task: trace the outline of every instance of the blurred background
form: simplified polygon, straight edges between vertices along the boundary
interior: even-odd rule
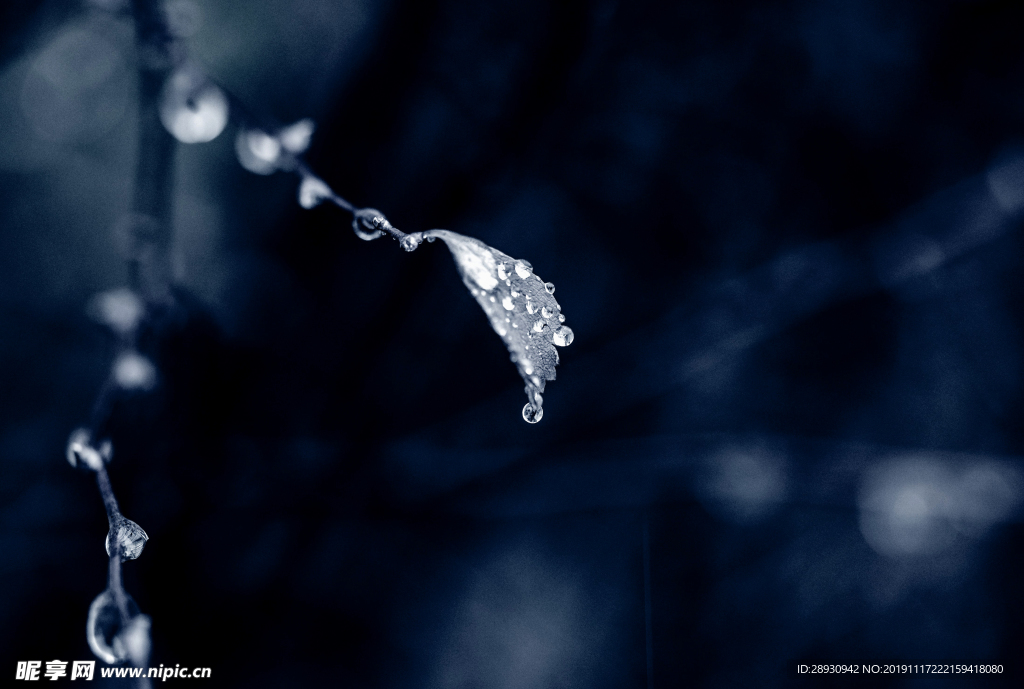
[[[252,175],[238,164],[234,123],[210,143],[178,146],[175,156],[172,266],[179,290],[173,316],[141,333],[139,348],[157,367],[155,386],[118,396],[109,427],[116,453],[109,472],[122,509],[151,536],[142,558],[125,565],[125,587],[153,622],[153,664],[212,667],[212,685],[473,688],[829,686],[794,672],[797,661],[998,662],[1006,677],[882,677],[872,687],[1001,686],[1020,670],[1022,643],[1024,255],[1024,6],[1008,0],[793,0],[786,2],[476,2],[468,0],[167,0],[167,12],[192,59],[258,116],[284,124],[311,117],[317,126],[306,160],[328,184],[356,205],[380,208],[405,232],[448,227],[530,262],[556,293],[576,337],[546,393],[544,421],[524,424],[522,381],[440,242],[406,254],[393,241],[361,242],[338,207],[300,208],[295,174]],[[91,299],[129,283],[119,222],[130,208],[137,149],[137,62],[131,21],[118,0],[45,0],[0,8],[0,670],[13,673],[16,660],[87,659],[86,612],[106,583],[105,514],[92,476],[71,470],[63,456],[68,434],[87,419],[117,351],[112,336],[88,316]]]

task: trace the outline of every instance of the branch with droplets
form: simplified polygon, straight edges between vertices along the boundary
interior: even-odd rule
[[[374,208],[359,208],[338,194],[304,162],[302,156],[310,145],[315,126],[308,118],[286,126],[251,124],[258,119],[227,90],[200,74],[196,65],[190,63],[168,79],[161,113],[164,124],[179,141],[190,144],[213,139],[227,125],[229,108],[241,113],[235,117],[241,121],[234,145],[239,162],[248,171],[265,176],[281,170],[299,174],[298,203],[307,210],[326,202],[352,214],[351,229],[363,240],[371,241],[386,235],[396,239],[405,251],[414,251],[425,241],[443,240],[450,250],[466,286],[475,297],[504,343],[526,384],[527,403],[523,410],[523,419],[536,424],[543,415],[543,392],[547,382],[554,379],[559,358],[555,346],[569,346],[574,336],[553,296],[555,286],[535,275],[531,263],[515,259],[471,237],[440,229],[406,233],[393,226],[382,212]]]

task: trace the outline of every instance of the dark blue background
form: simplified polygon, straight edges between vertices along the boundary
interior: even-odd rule
[[[125,565],[126,587],[153,622],[153,664],[211,666],[214,686],[479,687],[646,687],[644,523],[648,525],[654,687],[829,686],[794,673],[796,660],[995,661],[1021,672],[1021,484],[1024,167],[1024,9],[1014,1],[630,2],[263,2],[201,4],[201,27],[187,42],[206,69],[265,118],[318,121],[308,163],[354,204],[379,208],[403,231],[448,227],[531,262],[556,293],[576,337],[545,396],[545,419],[534,427],[521,421],[522,382],[439,242],[407,255],[393,241],[360,242],[337,207],[299,208],[294,175],[252,176],[235,163],[232,126],[214,142],[179,149],[175,187],[179,308],[146,331],[140,347],[160,368],[158,389],[120,398],[109,428],[117,452],[110,473],[124,511],[152,537],[141,559]],[[113,227],[128,207],[136,152],[130,22],[76,3],[50,1],[2,8],[0,101],[0,673],[24,659],[86,659],[85,612],[105,584],[104,510],[90,477],[70,470],[62,455],[68,433],[85,421],[114,351],[111,339],[84,314],[90,296],[127,283]],[[877,485],[951,485],[973,467],[986,472],[1007,507],[968,529],[939,513],[914,547],[866,538],[864,502]],[[41,106],[24,93],[67,31],[85,32],[94,70]],[[905,677],[855,681],[856,686],[998,686],[995,679]],[[978,511],[990,505],[984,492],[963,498]]]

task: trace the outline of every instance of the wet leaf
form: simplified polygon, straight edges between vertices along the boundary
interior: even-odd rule
[[[463,281],[489,318],[492,327],[502,339],[526,384],[527,403],[523,410],[523,418],[532,424],[538,422],[543,414],[543,393],[547,382],[555,379],[559,357],[556,346],[566,346],[574,340],[572,330],[562,324],[565,320],[558,303],[553,296],[554,286],[534,274],[530,262],[515,259],[473,238],[444,230],[431,230],[421,235],[430,242],[437,237],[446,243],[453,256]]]

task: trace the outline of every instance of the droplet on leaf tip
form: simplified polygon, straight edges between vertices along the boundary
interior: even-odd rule
[[[522,415],[524,420],[529,423],[534,424],[540,421],[543,416],[543,407],[533,407],[535,406],[527,402],[522,411]]]

